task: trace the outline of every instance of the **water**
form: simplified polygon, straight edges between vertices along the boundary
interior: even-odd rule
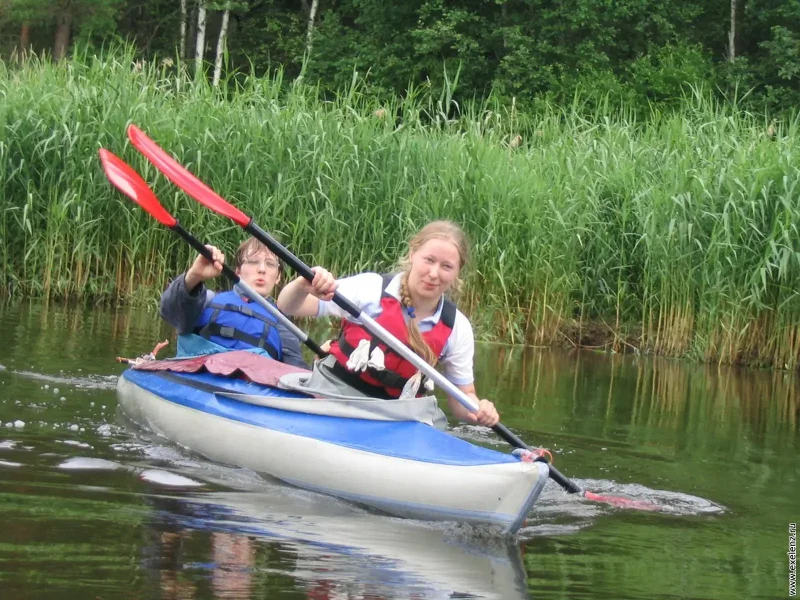
[[[629,511],[568,496],[550,481],[521,533],[510,540],[473,526],[405,520],[379,515],[352,504],[262,479],[253,472],[214,463],[137,427],[116,411],[115,378],[124,369],[113,357],[142,355],[171,333],[148,311],[66,308],[38,303],[0,303],[0,547],[0,597],[7,598],[500,598],[769,598],[788,596],[788,526],[798,520],[798,377],[790,373],[731,369],[663,359],[480,346],[477,384],[481,395],[496,400],[505,423],[529,443],[551,448],[560,471],[593,491],[624,494],[659,505],[660,512]],[[458,425],[456,434],[499,449],[506,447],[489,429]]]

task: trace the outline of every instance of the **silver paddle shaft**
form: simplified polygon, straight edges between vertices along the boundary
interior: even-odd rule
[[[308,335],[300,329],[276,307],[271,304],[261,295],[242,280],[240,279],[235,283],[250,299],[266,310],[297,337],[301,342],[305,343],[308,339]]]

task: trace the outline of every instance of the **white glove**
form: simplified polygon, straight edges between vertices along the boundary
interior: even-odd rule
[[[352,371],[357,372],[363,371],[367,368],[369,360],[369,351],[370,343],[367,339],[362,339],[355,350],[351,354],[346,364],[347,368]]]
[[[382,350],[377,346],[373,351],[368,362],[368,366],[379,371],[385,370],[385,356]]]

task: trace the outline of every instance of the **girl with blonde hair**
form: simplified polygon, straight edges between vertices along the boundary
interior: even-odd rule
[[[478,398],[474,385],[473,361],[474,341],[471,324],[448,296],[449,292],[457,291],[461,283],[459,277],[468,260],[468,244],[465,234],[454,222],[434,221],[425,226],[409,241],[408,251],[399,263],[399,272],[394,274],[363,273],[337,281],[329,272],[319,267],[313,269],[315,276],[311,283],[300,276],[284,287],[277,300],[278,307],[287,315],[306,317],[336,316],[344,319],[341,336],[331,344],[330,355],[315,366],[328,372],[364,396],[396,399],[419,376],[414,365],[393,352],[329,299],[335,290],[380,324],[431,365],[439,368],[447,379],[474,399],[480,409],[474,415],[453,398],[449,398],[450,411],[460,420],[493,427],[499,420],[499,415],[491,401]]]

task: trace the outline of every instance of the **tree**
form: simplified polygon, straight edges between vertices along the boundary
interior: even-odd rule
[[[186,44],[187,22],[187,0],[180,0],[180,33],[179,58],[185,58],[186,54]]]
[[[28,22],[22,22],[20,29],[20,39],[18,49],[22,58],[26,54],[30,46],[30,26]]]
[[[197,34],[195,50],[195,78],[199,77],[203,72],[203,63],[205,51],[206,12],[206,0],[200,0],[197,13]]]
[[[216,50],[215,65],[212,84],[214,87],[218,86],[221,74],[222,59],[225,47],[225,43],[227,34],[231,2],[227,2],[224,11]]]
[[[72,7],[69,2],[59,5],[56,15],[56,29],[53,53],[53,57],[57,60],[63,59],[67,54],[69,47],[72,34],[72,26],[73,18]]]
[[[314,26],[314,22],[317,11],[318,5],[318,0],[312,0],[312,2],[309,11],[309,16],[307,32],[306,39],[306,55],[310,58],[312,50],[312,41]]]

